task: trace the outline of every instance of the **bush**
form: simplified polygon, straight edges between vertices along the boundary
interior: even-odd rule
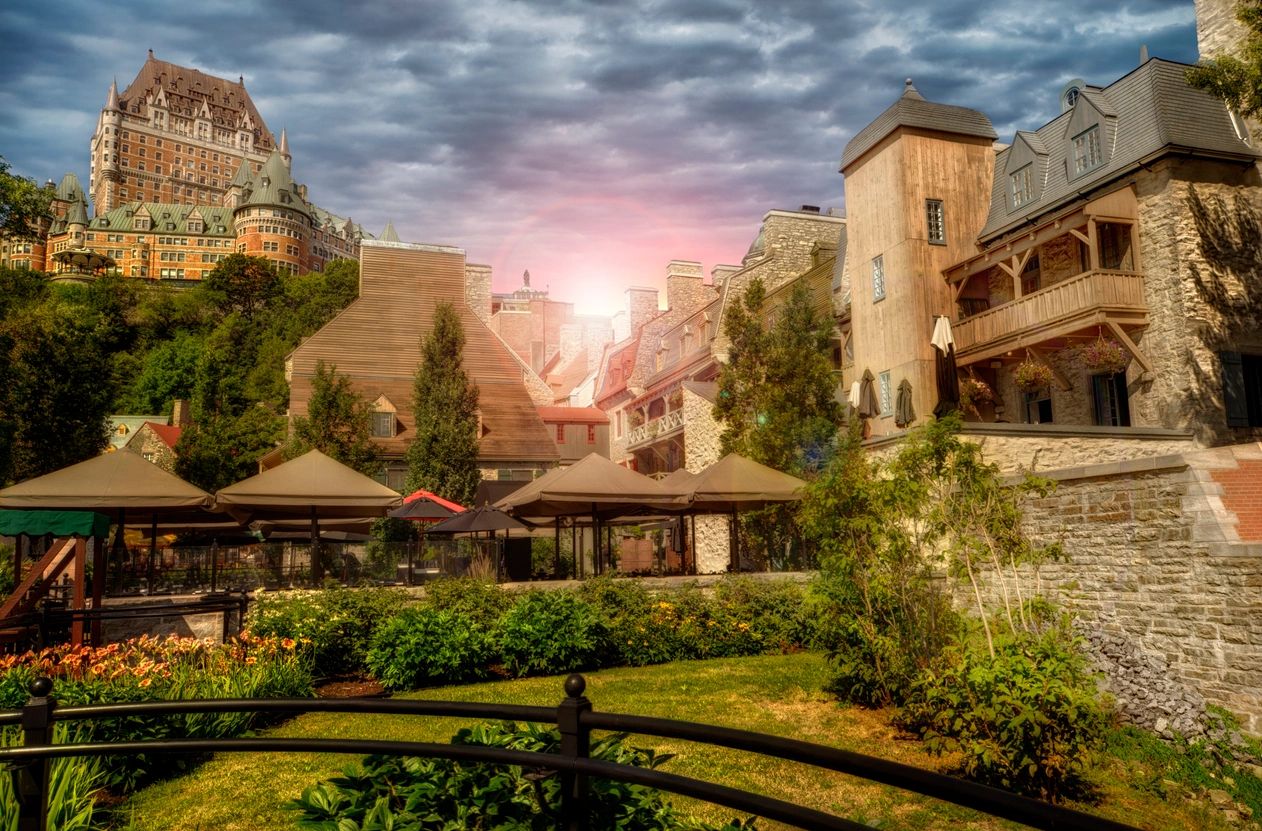
[[[1066,622],[1036,634],[1025,634],[996,640],[994,657],[979,650],[948,650],[939,666],[926,672],[916,681],[897,723],[921,736],[931,753],[960,752],[962,773],[970,779],[1051,801],[1085,793],[1084,775],[1091,752],[1100,746],[1108,721],[1077,644]]]
[[[459,578],[443,578],[426,584],[425,604],[435,609],[454,612],[489,630],[497,626],[504,613],[513,605],[513,596],[491,581],[467,577]]]
[[[516,675],[534,674],[552,674],[597,668],[608,664],[610,648],[607,625],[594,607],[569,591],[530,591],[524,595],[502,620],[500,630],[500,650],[505,666]]]
[[[377,630],[367,657],[368,670],[389,690],[401,690],[448,682],[459,682],[484,677],[493,656],[492,640],[488,632],[469,618],[457,612],[426,607],[413,607],[405,610]]]
[[[791,651],[812,643],[816,638],[811,617],[806,614],[806,591],[802,584],[785,580],[758,580],[748,577],[730,577],[719,582],[715,587],[715,600],[727,615],[737,620],[749,623],[763,650]]]
[[[506,828],[535,829],[564,827],[561,806],[562,777],[539,777],[520,768],[413,757],[367,756],[362,768],[306,789],[292,805],[301,812],[299,827],[321,830],[358,831],[370,829],[405,828],[417,831],[446,831],[453,828]],[[585,828],[631,831],[722,831],[681,817],[656,789],[593,777],[587,781],[590,811]],[[490,723],[457,732],[451,743],[550,753],[559,751],[560,735],[556,729],[510,723]],[[654,769],[672,757],[626,744],[626,734],[613,734],[594,740],[589,754],[596,760]],[[754,823],[735,821],[722,829],[753,829]]]
[[[292,639],[300,643],[312,662],[313,672],[322,677],[364,672],[368,646],[377,628],[399,613],[410,600],[409,594],[399,589],[350,589],[336,587],[320,590],[261,594],[251,606],[247,618],[247,629],[255,635]]]

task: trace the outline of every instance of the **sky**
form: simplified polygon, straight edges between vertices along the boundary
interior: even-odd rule
[[[847,141],[901,95],[906,77],[930,100],[976,108],[987,114],[1005,143],[1017,129],[1034,129],[1058,114],[1058,93],[1072,78],[1103,86],[1135,67],[1143,43],[1153,56],[1193,63],[1197,49],[1192,0],[1021,0],[919,0],[889,3],[878,0],[432,0],[204,0],[198,3],[4,0],[0,13],[0,151],[15,172],[42,181],[74,171],[87,188],[90,138],[113,77],[122,91],[138,73],[150,48],[160,59],[244,82],[270,130],[287,129],[296,180],[308,184],[311,201],[378,234],[390,220],[404,241],[460,246],[471,261],[491,264],[495,291],[512,291],[529,268],[533,285],[589,314],[622,309],[627,286],[662,286],[671,259],[739,264],[769,209],[845,208],[838,160]]]

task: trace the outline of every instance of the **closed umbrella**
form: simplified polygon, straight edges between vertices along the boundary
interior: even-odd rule
[[[912,400],[912,388],[910,383],[907,379],[903,379],[898,386],[895,410],[895,425],[901,427],[905,427],[911,424],[915,419],[915,415]]]
[[[861,418],[871,418],[880,414],[880,406],[875,389],[875,379],[870,370],[865,370],[860,387],[858,414]]]
[[[935,349],[935,373],[938,396],[938,402],[934,409],[934,416],[940,418],[950,413],[959,410],[960,406],[958,369],[956,362],[954,341],[949,320],[946,316],[937,316],[931,342]]]

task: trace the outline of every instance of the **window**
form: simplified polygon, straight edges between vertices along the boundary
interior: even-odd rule
[[[884,416],[888,416],[892,414],[892,393],[890,371],[885,371],[880,373],[879,378],[879,393],[880,415]]]
[[[1033,172],[1031,163],[1021,168],[1010,176],[1010,186],[1013,208],[1017,208],[1031,201],[1033,194]]]
[[[371,435],[375,437],[393,438],[395,434],[395,429],[396,417],[394,412],[374,412],[372,415],[372,430]]]
[[[1022,272],[1021,279],[1021,292],[1023,296],[1030,294],[1039,290],[1041,286],[1041,273],[1040,264],[1038,256],[1031,256]]]
[[[926,199],[927,228],[928,240],[931,244],[945,244],[945,234],[944,205],[942,200],[934,199]]]
[[[1079,175],[1099,165],[1102,161],[1102,157],[1098,124],[1076,136],[1073,140],[1074,175]]]
[[[1052,402],[1050,396],[1050,392],[1046,389],[1024,393],[1027,423],[1036,424],[1049,423],[1053,422]]]
[[[1223,396],[1228,427],[1262,427],[1262,355],[1244,354],[1237,352],[1221,352],[1220,356],[1223,382]]]
[[[556,424],[555,428],[556,443],[560,444],[565,442],[565,426],[562,424]]]
[[[586,431],[587,436],[586,440],[589,445],[596,443],[596,428],[594,424],[588,424]]]
[[[883,255],[875,257],[872,261],[872,274],[873,296],[874,301],[879,301],[885,297],[885,283],[883,263]]]
[[[1130,426],[1129,407],[1125,373],[1092,375],[1093,402],[1096,425],[1103,426],[1115,426],[1126,427]]]

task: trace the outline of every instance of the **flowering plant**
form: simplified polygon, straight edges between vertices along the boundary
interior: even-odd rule
[[[975,416],[979,415],[978,408],[980,404],[994,402],[994,394],[990,386],[984,381],[970,375],[960,379],[959,388],[960,407],[964,412],[973,414]]]
[[[1096,340],[1080,349],[1080,357],[1083,364],[1089,369],[1110,374],[1114,374],[1124,371],[1129,361],[1129,356],[1117,341],[1098,336]]]
[[[1017,387],[1023,391],[1030,392],[1048,386],[1052,382],[1054,375],[1050,367],[1045,364],[1027,358],[1017,366],[1013,372],[1014,381]]]

